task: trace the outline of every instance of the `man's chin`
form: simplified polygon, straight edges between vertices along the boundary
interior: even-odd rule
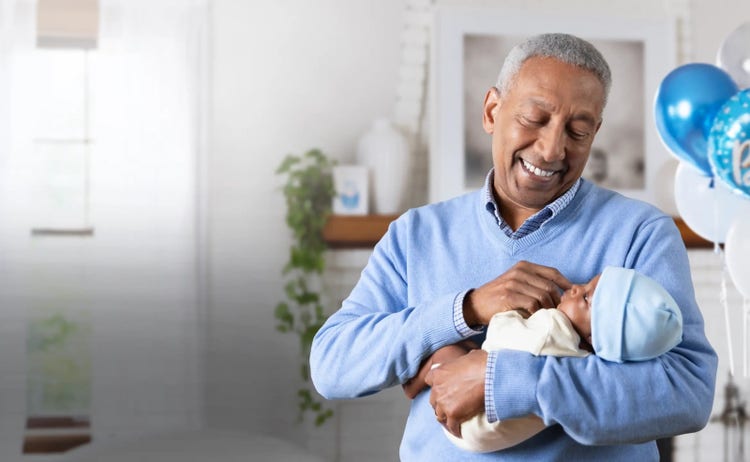
[[[533,204],[541,209],[561,195],[561,191],[559,183],[530,181],[529,179],[524,179],[527,181],[518,182],[517,192],[519,199],[530,204]]]

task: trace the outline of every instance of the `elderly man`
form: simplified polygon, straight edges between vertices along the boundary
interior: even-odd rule
[[[394,222],[377,246],[354,290],[316,335],[311,354],[312,379],[320,393],[327,398],[361,397],[401,383],[413,399],[400,450],[402,461],[536,460],[657,460],[656,438],[700,430],[705,425],[712,407],[717,359],[704,334],[703,320],[695,300],[685,248],[672,219],[649,205],[596,186],[580,178],[600,124],[611,80],[607,62],[590,43],[566,34],[546,34],[532,38],[512,49],[504,63],[496,86],[487,91],[482,121],[485,131],[491,135],[493,166],[482,189],[448,201],[413,209]],[[635,269],[661,283],[677,302],[683,317],[683,340],[674,349],[652,360],[629,363],[610,363],[592,355],[585,358],[556,358],[509,350],[487,352],[466,346],[469,339],[481,343],[484,328],[494,313],[520,308],[530,312],[559,304],[561,291],[589,279],[609,265]],[[505,450],[481,454],[464,452],[449,442],[440,425],[460,437],[460,423],[483,411],[489,422],[535,414],[548,427],[529,440]]]

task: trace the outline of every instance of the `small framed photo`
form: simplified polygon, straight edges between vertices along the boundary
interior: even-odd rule
[[[333,213],[337,215],[367,215],[369,198],[368,193],[368,171],[367,167],[361,166],[348,165],[333,167],[333,179],[336,195],[333,200]]]

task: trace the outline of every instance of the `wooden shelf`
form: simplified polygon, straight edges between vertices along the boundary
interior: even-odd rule
[[[348,248],[371,248],[377,243],[387,230],[389,225],[399,215],[378,215],[356,216],[333,215],[329,219],[323,232],[323,236],[329,247],[337,249]],[[713,248],[713,243],[702,238],[696,234],[679,218],[674,218],[675,222],[681,234],[687,248]]]
[[[323,236],[325,240],[331,248],[370,248],[374,246],[386,232],[390,223],[398,217],[398,215],[378,215],[356,216],[332,215],[329,219],[323,231]]]

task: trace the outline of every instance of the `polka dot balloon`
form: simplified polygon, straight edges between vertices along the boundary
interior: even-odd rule
[[[734,191],[750,199],[750,89],[739,92],[722,105],[715,117],[708,138],[708,156],[713,174],[727,184]]]

